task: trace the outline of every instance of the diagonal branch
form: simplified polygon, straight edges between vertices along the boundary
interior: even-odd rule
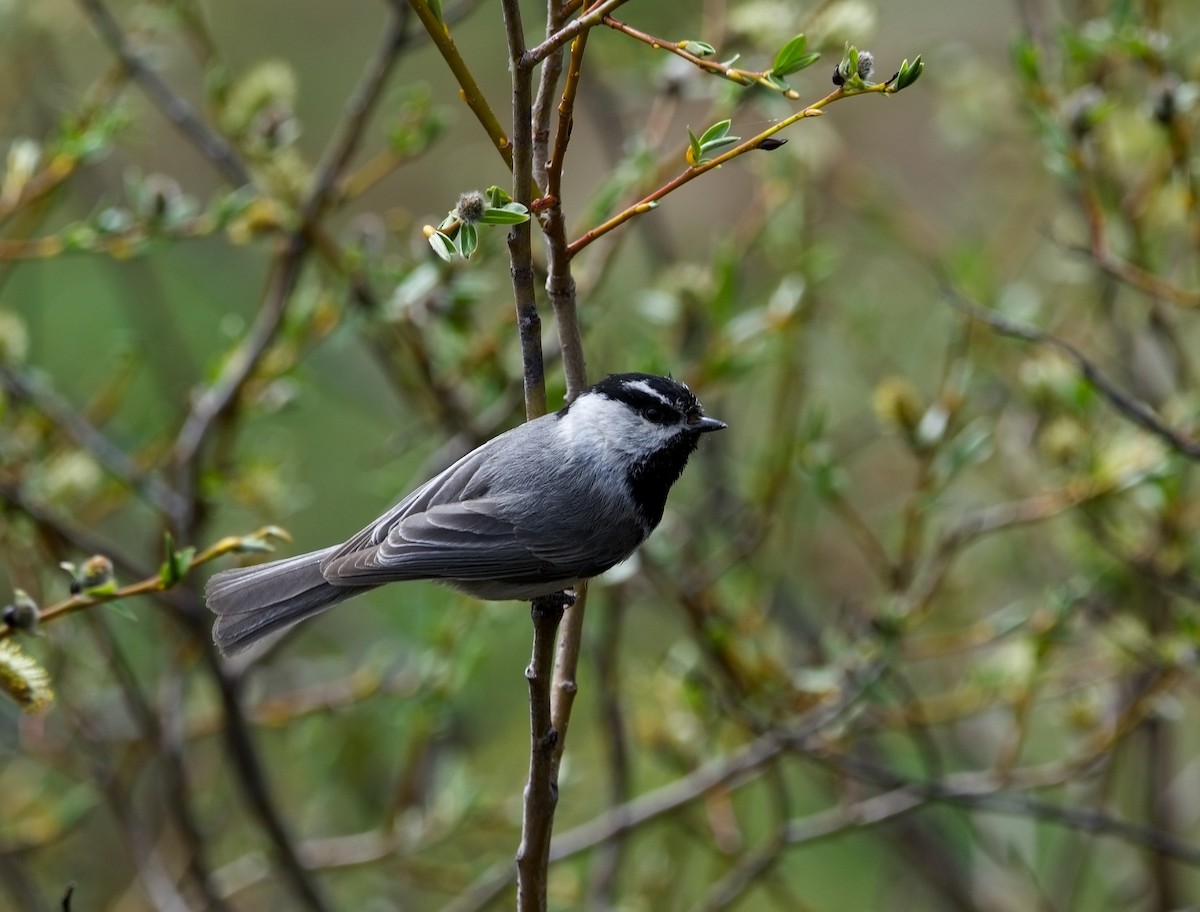
[[[1072,343],[1045,331],[1009,319],[979,306],[951,287],[943,285],[943,295],[951,306],[970,317],[987,325],[1000,334],[1057,350],[1068,357],[1075,365],[1079,372],[1118,413],[1134,424],[1163,441],[1172,449],[1191,459],[1200,459],[1200,442],[1161,421],[1151,408],[1125,391]]]
[[[455,44],[444,22],[440,20],[426,0],[409,0],[411,7],[422,23],[431,39],[459,84],[463,100],[475,115],[506,164],[511,168],[513,164],[512,144]]]
[[[219,377],[197,399],[180,430],[172,452],[172,461],[179,475],[179,485],[190,505],[194,517],[199,451],[214,424],[234,409],[237,397],[277,335],[309,251],[312,229],[321,215],[340,176],[358,146],[367,123],[406,41],[407,12],[395,5],[382,41],[367,65],[315,173],[310,189],[300,207],[301,225],[290,235],[278,256],[265,299],[251,330],[227,361]],[[179,528],[182,538],[191,525],[191,515]]]
[[[102,0],[77,0],[96,29],[134,81],[139,85],[165,117],[207,157],[227,181],[236,187],[254,183],[251,174],[229,143],[217,133],[208,127],[187,102],[170,87],[133,47],[114,16]]]
[[[81,448],[89,453],[111,474],[129,487],[161,513],[172,518],[180,517],[187,507],[182,497],[157,476],[148,472],[51,388],[32,375],[19,372],[0,363],[0,385],[15,398],[27,401]]]

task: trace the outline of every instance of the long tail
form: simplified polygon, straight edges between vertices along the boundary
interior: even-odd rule
[[[280,631],[364,591],[368,587],[336,586],[327,583],[321,571],[321,561],[335,551],[336,547],[255,566],[225,570],[214,575],[206,585],[207,606],[217,615],[212,638],[224,656],[236,654],[266,635]]]

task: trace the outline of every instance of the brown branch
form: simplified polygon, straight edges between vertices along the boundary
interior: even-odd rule
[[[820,116],[826,106],[841,98],[848,97],[848,93],[839,88],[825,97],[775,124],[748,140],[739,144],[723,154],[688,168],[678,176],[664,184],[603,223],[589,230],[568,245],[568,252],[572,257],[599,238],[636,216],[647,213],[657,207],[658,201],[698,177],[741,155],[758,148],[764,140],[805,118]],[[881,84],[875,91],[886,92],[885,87]]]
[[[532,257],[532,225],[526,222],[512,227],[508,236],[511,275],[522,358],[526,416],[530,419],[546,413],[544,363],[541,342],[541,319],[538,313],[534,285],[535,272]],[[533,199],[532,76],[530,69],[519,65],[525,47],[521,14],[518,0],[504,0],[503,7],[511,70],[513,136],[512,149],[513,199],[531,209]]]
[[[559,861],[590,850],[686,806],[717,787],[735,788],[778,757],[794,742],[799,743],[841,719],[879,678],[885,667],[881,662],[852,675],[845,685],[842,697],[831,705],[816,707],[789,728],[769,731],[730,755],[713,759],[680,778],[618,806],[612,807],[591,821],[563,833],[554,840],[549,860]],[[491,902],[512,882],[513,872],[508,867],[489,872],[445,907],[441,912],[477,912]]]
[[[556,783],[566,742],[574,700],[578,691],[577,670],[582,648],[583,627],[588,591],[587,581],[580,581],[575,588],[575,594],[564,624],[560,627],[555,655],[551,699],[551,722],[557,734],[557,741],[553,751],[551,775]]]
[[[770,69],[759,71],[750,71],[730,66],[708,58],[699,57],[685,49],[686,42],[679,42],[662,39],[633,27],[610,16],[606,16],[603,21],[604,25],[643,43],[656,50],[662,50],[678,56],[699,69],[722,77],[743,86],[759,85],[781,94],[788,99],[797,100],[800,96],[796,90],[782,88],[768,78],[771,73]]]
[[[553,309],[561,348],[566,387],[566,401],[570,402],[587,387],[586,361],[577,311],[577,285],[572,273],[566,233],[566,222],[561,195],[562,170],[571,131],[574,106],[588,34],[586,30],[576,38],[572,45],[565,88],[558,108],[558,124],[551,158],[546,164],[544,175],[550,206],[540,215],[540,223],[546,240],[548,272],[546,282],[547,295]]]
[[[1078,247],[1068,248],[1087,255],[1103,273],[1141,291],[1148,296],[1168,301],[1180,307],[1191,309],[1200,308],[1200,291],[1184,288],[1161,278],[1155,274],[1115,255],[1104,244],[1088,248]]]
[[[529,690],[531,747],[528,780],[525,788],[522,836],[516,859],[518,912],[546,912],[548,873],[552,827],[559,793],[554,758],[559,736],[552,723],[551,709],[555,638],[567,601],[563,592],[534,599],[531,606],[534,635],[531,661],[525,672]]]
[[[581,34],[599,24],[608,13],[622,5],[629,0],[602,0],[590,8],[582,15],[550,36],[540,44],[524,52],[516,62],[523,68],[530,69]]]
[[[532,110],[532,171],[534,181],[541,187],[547,187],[547,169],[550,144],[550,124],[553,108],[553,101],[561,75],[564,52],[561,46],[548,55],[542,62],[538,87]],[[551,35],[561,27],[562,20],[561,7],[557,0],[546,0],[546,33]]]

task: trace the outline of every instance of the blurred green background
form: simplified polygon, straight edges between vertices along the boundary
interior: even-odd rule
[[[643,553],[590,591],[579,699],[563,766],[557,835],[840,705],[834,718],[733,780],[697,790],[693,802],[551,867],[552,909],[1174,909],[1200,896],[1196,644],[1196,461],[1158,431],[1197,439],[1197,87],[1197,3],[711,2],[626,5],[615,15],[667,40],[703,39],[755,69],[798,31],[824,56],[790,81],[801,101],[731,85],[604,27],[591,33],[563,183],[570,238],[684,169],[687,133],[729,116],[743,138],[826,94],[846,43],[873,51],[878,81],[921,53],[926,74],[904,93],[847,98],[785,131],[785,147],[744,156],[692,182],[575,259],[589,375],[643,369],[682,377],[731,431],[703,444]],[[73,142],[98,146],[51,194],[5,209],[0,242],[73,236],[79,249],[41,257],[0,245],[0,361],[54,391],[146,470],[167,478],[171,443],[199,391],[215,379],[259,312],[289,219],[385,26],[386,3],[115,3],[111,11],[152,67],[249,161],[258,193],[239,193],[117,68],[85,3],[0,4],[0,145],[37,144],[39,171]],[[522,418],[521,372],[503,230],[490,230],[470,263],[441,264],[421,236],[467,190],[512,181],[433,46],[404,49],[349,170],[360,175],[389,148],[400,157],[369,190],[321,215],[344,260],[310,258],[279,334],[197,462],[201,508],[183,544],[202,546],[273,523],[289,530],[293,554],[342,540],[452,457]],[[232,671],[275,805],[332,909],[486,909],[467,888],[505,878],[516,849],[528,755],[528,614],[521,604],[477,604],[429,584],[378,590],[305,625],[258,664]],[[57,702],[37,716],[0,701],[0,907],[52,909],[73,882],[75,909],[302,908],[246,796],[202,635],[171,606],[142,598],[46,624],[44,639],[18,641],[49,670]],[[154,571],[168,522],[33,399],[7,386],[0,408],[0,602],[19,586],[45,606],[68,597],[58,561],[86,559],[67,527]],[[508,122],[509,78],[498,4],[446,8],[455,40],[503,124]],[[964,314],[964,301],[1066,340],[1152,418],[1139,429],[1058,345],[1015,340]],[[221,225],[187,238],[137,209],[148,185],[182,212],[224,206]],[[552,313],[543,309],[551,409],[562,400]],[[179,770],[199,838],[185,836],[170,799]],[[98,98],[116,125],[110,133],[71,120]],[[878,827],[859,805],[885,793],[895,798]],[[529,41],[543,34],[542,6],[524,4]],[[212,890],[188,880],[201,861]],[[182,583],[198,593],[207,566]],[[489,907],[513,907],[511,888]]]

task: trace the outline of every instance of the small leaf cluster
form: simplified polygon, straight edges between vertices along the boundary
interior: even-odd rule
[[[472,191],[463,194],[455,208],[451,210],[437,227],[426,226],[424,232],[432,248],[439,257],[448,262],[456,256],[469,259],[477,249],[479,240],[477,224],[511,226],[529,221],[530,214],[527,207],[513,200],[502,188],[491,186],[483,193]]]
[[[690,166],[695,167],[711,159],[713,153],[720,149],[741,141],[741,136],[730,136],[731,119],[725,119],[707,128],[698,138],[688,126],[689,145],[685,157]]]
[[[820,52],[807,52],[807,38],[805,34],[799,34],[792,39],[777,52],[771,68],[765,75],[766,82],[783,92],[788,92],[791,88],[784,77],[812,66],[820,57]]]
[[[101,553],[89,557],[82,565],[77,566],[71,562],[60,562],[60,567],[70,578],[69,588],[72,595],[82,595],[94,597],[113,595],[118,589],[113,565],[111,559]]]
[[[168,532],[164,537],[164,548],[165,556],[159,571],[159,578],[165,587],[170,587],[182,580],[192,565],[196,554],[196,548],[191,546],[181,549],[177,549],[172,535]]]
[[[910,86],[918,80],[922,74],[925,66],[921,55],[917,55],[911,62],[906,58],[902,63],[898,71],[888,83],[893,91],[900,91]]]
[[[449,121],[449,114],[447,110],[434,104],[432,92],[428,85],[420,84],[402,89],[397,100],[397,108],[387,128],[387,139],[389,147],[395,154],[404,158],[412,158],[429,148],[443,133]]]
[[[861,50],[854,46],[847,44],[843,57],[835,69],[832,79],[833,83],[846,92],[862,91],[874,84],[869,81],[873,71],[873,55],[869,51]]]

